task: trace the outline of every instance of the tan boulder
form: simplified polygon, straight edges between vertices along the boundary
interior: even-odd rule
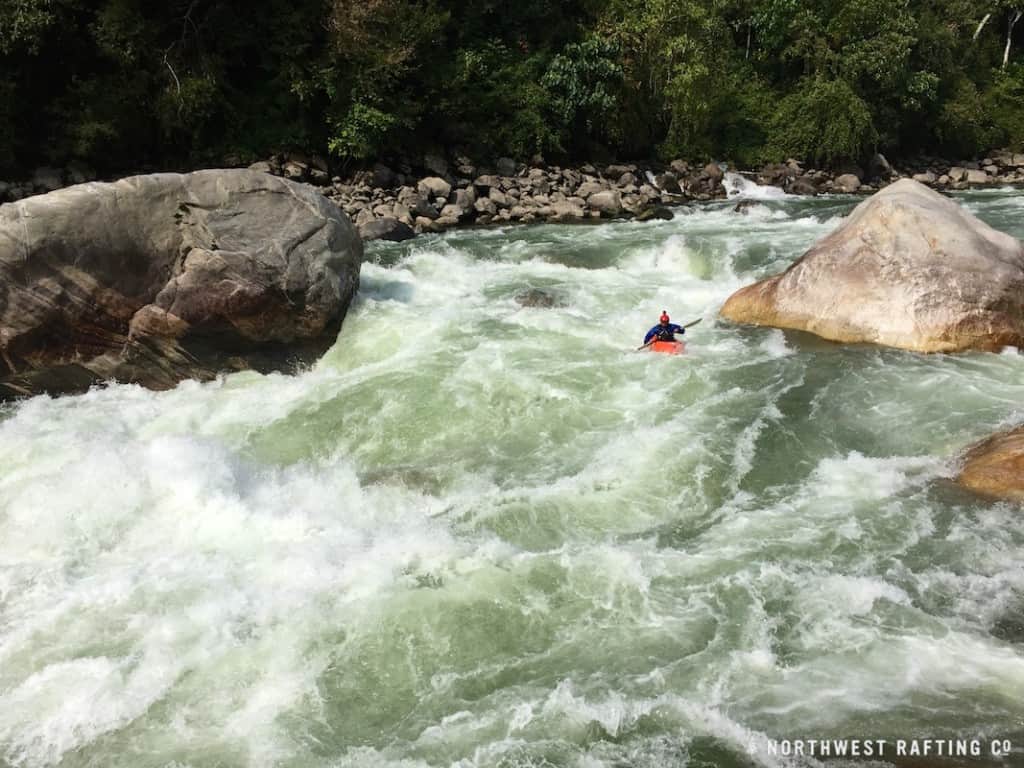
[[[990,497],[1024,502],[1024,424],[1010,431],[998,434],[975,445],[966,454],[963,467],[957,479],[964,486],[976,492]]]
[[[1015,238],[991,228],[954,202],[917,182],[903,178],[861,203],[834,232],[817,242],[785,272],[741,289],[728,298],[720,314],[737,322],[803,330],[834,341],[873,343],[922,352],[950,352],[971,349],[991,350],[1024,345],[1024,249]]]
[[[966,180],[968,184],[975,185],[985,185],[991,183],[992,180],[988,172],[984,170],[968,170],[966,174]]]
[[[834,185],[837,190],[848,193],[854,193],[861,187],[861,180],[855,175],[851,173],[841,175],[835,179]]]

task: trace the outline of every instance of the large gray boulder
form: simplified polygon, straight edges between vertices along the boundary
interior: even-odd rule
[[[738,322],[804,330],[839,342],[867,342],[923,352],[950,352],[971,349],[991,350],[1024,345],[1024,249],[1019,241],[986,225],[953,201],[913,180],[904,178],[862,202],[835,231],[818,242],[786,271],[735,292],[722,307],[722,316]]]
[[[267,371],[315,356],[332,344],[358,284],[363,245],[348,218],[313,189],[259,172],[244,170],[211,170],[188,174],[158,174],[132,177],[113,183],[87,183],[0,207],[0,396],[79,391],[103,379],[136,382],[151,388],[167,388],[186,378],[209,379],[222,370],[250,368]]]

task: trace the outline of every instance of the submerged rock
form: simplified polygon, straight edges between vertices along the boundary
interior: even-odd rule
[[[158,174],[132,177],[113,183],[88,183],[0,207],[0,396],[80,391],[103,379],[134,382],[153,388],[167,388],[186,378],[210,379],[224,368],[274,369],[321,353],[332,343],[357,286],[363,247],[349,219],[315,190],[261,172],[246,170],[214,170],[185,174]]]
[[[655,220],[664,220],[668,221],[673,219],[673,213],[667,208],[663,206],[650,206],[642,209],[637,213],[634,220],[640,222]]]
[[[966,454],[963,467],[957,479],[965,487],[989,497],[1024,502],[1024,424],[1013,430],[995,435],[973,446]]]
[[[912,180],[904,178],[859,204],[839,228],[819,241],[785,272],[734,292],[720,311],[724,317],[739,322],[804,330],[835,341],[874,343],[923,352],[950,352],[970,349],[993,350],[1024,344],[1024,250],[1017,239],[989,227],[953,201]]]
[[[523,307],[542,308],[552,308],[558,306],[562,306],[562,303],[556,296],[549,292],[538,288],[531,288],[518,292],[514,298],[517,303]]]

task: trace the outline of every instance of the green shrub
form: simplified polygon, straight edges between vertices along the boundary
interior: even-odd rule
[[[780,101],[772,121],[767,153],[775,159],[796,157],[819,163],[834,164],[848,160],[857,160],[874,145],[877,135],[868,106],[845,81],[827,79],[823,77],[809,77],[800,81],[795,90]]]
[[[375,157],[380,151],[386,140],[388,135],[398,124],[398,118],[374,106],[358,102],[353,104],[341,118],[332,125],[332,131],[328,141],[328,148],[331,154],[343,159],[366,159]]]
[[[936,126],[936,134],[944,151],[956,155],[972,155],[988,148],[990,143],[998,140],[997,132],[993,127],[981,95],[974,83],[962,77],[956,84],[951,96],[947,98],[941,108]]]
[[[591,37],[581,43],[568,44],[552,61],[541,82],[549,94],[549,101],[564,125],[576,130],[583,129],[592,136],[608,137],[613,135],[617,127],[613,121],[613,113],[618,106],[618,93],[623,80],[623,69],[618,59],[619,51],[615,45],[598,37]]]
[[[986,137],[993,146],[997,145],[1008,146],[1018,150],[1024,148],[1024,66],[1016,64],[997,72],[990,87],[985,92],[982,99],[984,112],[991,117],[994,135]]]

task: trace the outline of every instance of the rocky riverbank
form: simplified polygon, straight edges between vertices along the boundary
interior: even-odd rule
[[[489,164],[479,164],[464,156],[449,159],[432,153],[416,160],[403,159],[392,166],[379,163],[345,177],[331,174],[325,158],[297,153],[277,154],[248,168],[312,185],[352,218],[363,240],[404,240],[424,232],[435,232],[459,226],[538,222],[580,222],[611,218],[654,219],[671,217],[670,207],[690,202],[726,198],[735,190],[727,173],[731,171],[758,184],[777,187],[791,195],[870,194],[901,178],[911,178],[937,190],[959,190],[976,187],[1024,184],[1024,154],[1001,150],[979,160],[953,162],[933,157],[921,157],[892,165],[879,153],[862,167],[851,165],[832,170],[810,168],[795,159],[752,170],[738,170],[729,163],[692,164],[680,159],[664,165],[644,163],[584,164],[574,168],[546,164],[539,156],[528,164],[502,157]],[[96,175],[83,167],[37,169],[31,179],[18,183],[0,182],[0,202],[12,201],[94,179]]]

